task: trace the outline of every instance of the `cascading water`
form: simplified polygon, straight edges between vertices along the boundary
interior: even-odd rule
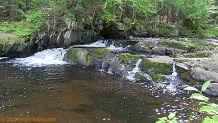
[[[170,86],[169,84],[166,88],[171,91],[176,91],[176,87],[180,84],[180,80],[178,76],[178,73],[176,71],[176,65],[177,64],[173,63],[173,70],[171,75],[165,77],[169,79],[168,80],[170,84]]]
[[[20,64],[26,66],[34,67],[39,66],[51,65],[58,64],[67,64],[67,62],[63,61],[64,57],[64,54],[65,56],[67,50],[62,48],[56,48],[54,49],[49,49],[36,53],[32,56],[24,58],[17,58],[11,61],[12,62],[16,64]]]
[[[136,66],[132,69],[134,70],[126,72],[129,74],[126,76],[127,79],[131,81],[135,81],[136,80],[135,75],[137,72],[140,72],[140,70],[139,66],[142,60],[143,59],[139,59],[136,63]]]
[[[79,45],[75,45],[72,47],[85,47],[90,48],[88,47],[93,48],[106,48],[112,51],[119,51],[117,52],[121,51],[125,51],[129,49],[128,48],[130,47],[130,45],[125,47],[118,46],[120,47],[115,46],[115,44],[113,41],[109,46],[108,44],[108,40],[99,40],[95,42],[90,44]]]
[[[0,61],[1,60],[8,58],[9,57],[0,57]]]
[[[105,71],[106,61],[103,61],[100,69],[101,72]]]

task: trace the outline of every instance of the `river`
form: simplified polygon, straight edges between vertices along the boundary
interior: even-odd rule
[[[190,93],[181,91],[171,92],[155,84],[142,82],[132,82],[117,75],[99,71],[91,68],[72,65],[62,62],[52,62],[52,64],[42,64],[38,65],[28,64],[30,62],[23,62],[26,60],[32,59],[31,63],[38,60],[33,60],[31,56],[26,59],[4,59],[0,60],[0,114],[1,120],[13,120],[13,118],[45,118],[55,120],[59,123],[96,123],[100,122],[109,123],[154,123],[159,118],[167,115],[171,112],[177,112],[176,117],[180,123],[190,122],[190,120],[195,118],[191,116],[197,113],[194,111],[198,107],[197,103],[190,99],[188,99]]]

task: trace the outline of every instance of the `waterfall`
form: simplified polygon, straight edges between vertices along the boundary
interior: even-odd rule
[[[114,41],[110,44],[109,45],[108,40],[99,40],[95,42],[90,44],[76,45],[72,46],[74,47],[78,47],[91,48],[106,48],[112,51],[119,51],[117,52],[121,51],[125,51],[129,49],[128,48],[131,46],[129,44],[127,47],[115,46],[115,42]]]
[[[178,74],[176,71],[175,63],[173,63],[173,71],[171,77],[172,82],[175,81]]]
[[[180,80],[177,72],[176,71],[176,65],[177,64],[173,63],[173,70],[171,75],[166,76],[167,79],[168,77],[168,80],[170,84],[170,86],[169,84],[166,88],[170,90],[171,91],[176,91],[177,90],[176,87],[180,84]]]
[[[66,49],[60,48],[53,48],[55,49],[50,49],[44,50],[40,52],[36,53],[32,56],[24,58],[17,58],[13,60],[11,60],[12,63],[19,64],[27,66],[31,66],[32,67],[49,65],[62,64],[67,64],[67,62],[63,61],[64,57],[66,53]]]
[[[126,72],[129,74],[126,76],[127,79],[131,81],[135,81],[136,80],[135,75],[137,72],[140,72],[140,70],[139,66],[142,60],[143,59],[139,59],[136,63],[136,66],[132,69],[134,70]]]
[[[103,61],[100,69],[101,72],[104,72],[106,64],[106,61]]]

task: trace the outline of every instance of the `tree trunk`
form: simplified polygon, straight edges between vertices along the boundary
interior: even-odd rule
[[[26,7],[28,11],[31,7],[32,0],[26,0]]]

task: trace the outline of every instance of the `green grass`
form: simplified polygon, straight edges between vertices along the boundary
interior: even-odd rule
[[[218,37],[218,25],[214,25],[216,26],[212,26],[206,29],[203,33],[204,37],[213,38],[214,37]]]
[[[16,35],[18,37],[23,37],[30,36],[34,31],[35,30],[31,29],[31,24],[27,22],[21,21],[14,22],[10,22],[4,21],[5,22],[1,22],[0,25],[0,31],[8,34],[11,33],[11,35]]]
[[[5,44],[4,43],[12,44],[20,41],[19,37],[12,33],[7,33],[0,31],[0,43],[1,43]]]

